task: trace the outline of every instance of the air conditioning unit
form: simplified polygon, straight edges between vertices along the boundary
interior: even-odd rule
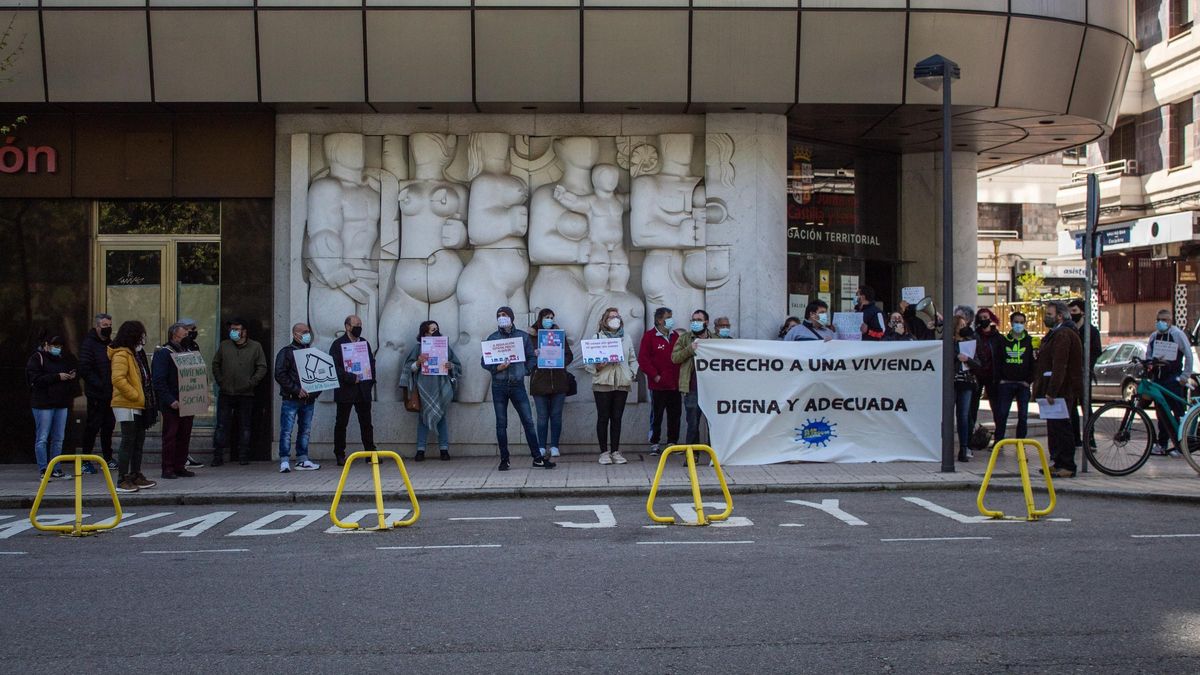
[[[1034,270],[1034,265],[1032,261],[1020,260],[1015,264],[1014,269],[1017,276],[1028,273]]]

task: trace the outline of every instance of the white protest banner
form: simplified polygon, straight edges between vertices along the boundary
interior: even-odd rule
[[[624,352],[622,346],[622,341],[619,337],[581,340],[584,364],[618,363],[624,361]]]
[[[787,342],[750,340],[703,340],[695,359],[699,402],[711,429],[711,444],[723,464],[738,465],[765,464],[797,460],[827,462],[940,461],[941,377],[939,372],[941,345],[935,342],[875,342],[821,341]]]
[[[209,388],[206,365],[202,355],[198,352],[172,352],[171,355],[178,372],[178,414],[184,417],[208,414],[209,404]]]
[[[364,340],[353,341],[342,344],[341,348],[344,370],[349,373],[358,375],[361,381],[368,381],[373,379],[373,372],[371,366],[370,353],[368,343]]]
[[[522,338],[511,338],[482,342],[483,360],[484,365],[495,365],[507,363],[525,362],[525,355]]]
[[[421,337],[421,354],[428,356],[421,368],[422,375],[433,375],[437,376],[448,375],[448,368],[442,367],[449,363],[448,336],[427,337]]]
[[[1173,340],[1154,340],[1151,356],[1152,359],[1158,359],[1169,363],[1173,362],[1178,358],[1179,352],[1179,345]]]
[[[904,287],[901,291],[901,300],[909,304],[914,305],[918,304],[926,295],[924,287]]]
[[[835,312],[833,315],[833,327],[839,340],[862,340],[861,326],[863,322],[863,312]]]
[[[339,384],[333,359],[327,352],[314,348],[296,349],[293,353],[297,373],[302,387],[308,394],[338,388]]]

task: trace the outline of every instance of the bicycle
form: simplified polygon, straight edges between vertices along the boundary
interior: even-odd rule
[[[1134,357],[1133,361],[1144,366],[1137,384],[1137,395],[1130,401],[1117,401],[1106,404],[1089,417],[1084,430],[1084,453],[1088,461],[1101,472],[1113,476],[1129,475],[1143,466],[1148,459],[1156,437],[1156,427],[1145,410],[1152,401],[1164,417],[1172,433],[1180,437],[1180,444],[1190,465],[1200,473],[1200,438],[1195,437],[1200,418],[1200,399],[1193,405],[1191,392],[1197,379],[1194,374],[1188,385],[1186,399],[1177,395],[1150,378],[1150,372],[1165,364],[1159,359],[1141,359]],[[1181,424],[1168,403],[1177,401],[1188,408]]]

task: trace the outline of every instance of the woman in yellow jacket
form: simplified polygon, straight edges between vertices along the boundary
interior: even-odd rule
[[[155,423],[157,415],[150,378],[150,367],[144,351],[146,332],[144,325],[137,321],[127,321],[122,324],[107,350],[111,362],[113,391],[111,406],[116,420],[120,426],[121,442],[118,452],[119,481],[115,489],[120,492],[132,492],[156,486],[155,482],[149,480],[140,472],[146,429]]]

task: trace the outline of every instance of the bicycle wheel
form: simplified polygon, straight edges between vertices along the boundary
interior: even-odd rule
[[[1115,476],[1127,475],[1137,470],[1147,461],[1155,435],[1154,428],[1148,415],[1144,410],[1124,402],[1112,402],[1103,406],[1088,419],[1083,436],[1090,441],[1084,444],[1084,451],[1088,461],[1102,473]]]
[[[1194,470],[1200,473],[1200,405],[1194,405],[1185,416],[1182,423],[1183,435],[1181,445],[1186,460]]]

